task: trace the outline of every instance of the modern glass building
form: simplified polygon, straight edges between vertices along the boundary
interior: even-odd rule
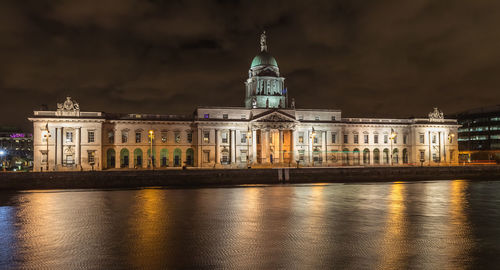
[[[458,129],[458,139],[460,155],[460,159],[463,161],[472,162],[478,162],[489,163],[500,162],[500,105],[478,108],[469,110],[458,114],[454,116],[462,126],[462,127]]]

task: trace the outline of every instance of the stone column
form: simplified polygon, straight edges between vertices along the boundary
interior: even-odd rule
[[[294,128],[291,133],[290,143],[291,149],[291,153],[290,157],[292,165],[296,160],[295,156],[299,154],[297,153],[296,152],[296,132],[297,132]]]
[[[257,163],[257,142],[256,138],[257,136],[257,132],[256,130],[252,130],[252,161],[253,163]]]
[[[63,141],[62,136],[62,128],[60,127],[58,128],[56,128],[56,142],[55,146],[56,150],[56,165],[62,165],[62,152],[63,144],[62,146]]]
[[[80,159],[81,137],[81,128],[76,128],[75,141],[75,165],[80,165],[81,163]]]
[[[215,162],[216,164],[220,164],[220,130],[216,129],[215,130]]]
[[[308,149],[309,159],[309,163],[312,163],[313,159],[313,143],[312,130],[310,131],[308,131],[308,138],[309,142]]]
[[[202,154],[203,156],[202,149],[203,151],[202,142],[202,129],[198,127],[197,132],[197,148],[196,146],[197,154],[197,163],[195,163],[197,167],[202,167],[203,165]],[[161,159],[159,155],[159,160]]]
[[[235,145],[236,139],[236,131],[234,130],[230,130],[230,148],[231,152],[230,153],[231,158],[231,162],[233,165],[236,161],[236,143]]]
[[[115,151],[115,162],[114,167],[116,168],[120,168],[121,166],[121,148],[116,148]]]
[[[279,163],[283,163],[284,159],[283,148],[283,130],[280,129],[279,132]]]
[[[269,130],[263,130],[264,132],[261,131],[261,155],[262,163],[266,163],[268,162],[268,158],[267,157],[269,149],[269,145],[268,141],[269,139]]]
[[[327,162],[327,147],[326,138],[327,132],[325,131],[321,131],[322,147],[322,162],[326,164]]]

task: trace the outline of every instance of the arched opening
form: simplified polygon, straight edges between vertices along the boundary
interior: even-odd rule
[[[408,151],[405,147],[405,150],[404,148],[402,152],[403,156],[403,162],[404,164],[408,164]]]
[[[397,148],[396,148],[394,149],[393,150],[393,164],[398,164],[399,160],[399,152]]]
[[[388,150],[387,148],[383,150],[383,158],[384,164],[389,164],[389,148]]]
[[[366,147],[363,151],[363,164],[365,165],[369,165],[370,163],[370,153],[369,149],[366,149]]]
[[[143,153],[141,149],[138,148],[134,150],[134,167],[142,167],[143,157]]]
[[[120,152],[120,166],[121,168],[125,168],[129,167],[129,150],[125,148],[123,148]]]
[[[353,157],[354,165],[360,165],[360,150],[356,148],[353,151]]]
[[[182,165],[181,162],[181,157],[182,153],[180,149],[178,148],[177,147],[174,151],[174,166],[177,167],[181,166]]]
[[[378,150],[377,148],[373,150],[374,162],[374,164],[378,164],[376,165],[380,164],[380,153],[379,148]]]
[[[152,163],[154,168],[155,167],[154,164],[155,166],[156,158],[156,152],[153,148],[153,153],[151,156],[151,149],[148,149],[147,151],[148,163],[148,167],[151,167]]]
[[[168,150],[166,149],[161,149],[160,154],[160,166],[163,167],[168,167]]]
[[[345,147],[342,151],[342,165],[348,165],[349,163],[349,150],[346,148]]]
[[[113,149],[108,149],[106,153],[107,159],[107,168],[115,168],[115,150]]]
[[[188,148],[186,151],[186,165],[189,166],[193,166],[194,164],[194,150],[192,148]]]
[[[229,151],[227,149],[223,149],[225,150],[222,150],[221,155],[221,164],[229,164]]]

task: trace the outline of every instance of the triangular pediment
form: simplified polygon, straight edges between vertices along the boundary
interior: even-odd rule
[[[265,112],[261,114],[255,116],[251,121],[254,122],[286,122],[293,123],[298,122],[295,118],[294,116],[285,113],[279,110],[270,110],[272,111]]]

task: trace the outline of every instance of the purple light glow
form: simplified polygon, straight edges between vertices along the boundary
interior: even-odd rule
[[[9,135],[11,136],[9,137],[14,138],[25,138],[25,134],[21,133],[14,133]]]

